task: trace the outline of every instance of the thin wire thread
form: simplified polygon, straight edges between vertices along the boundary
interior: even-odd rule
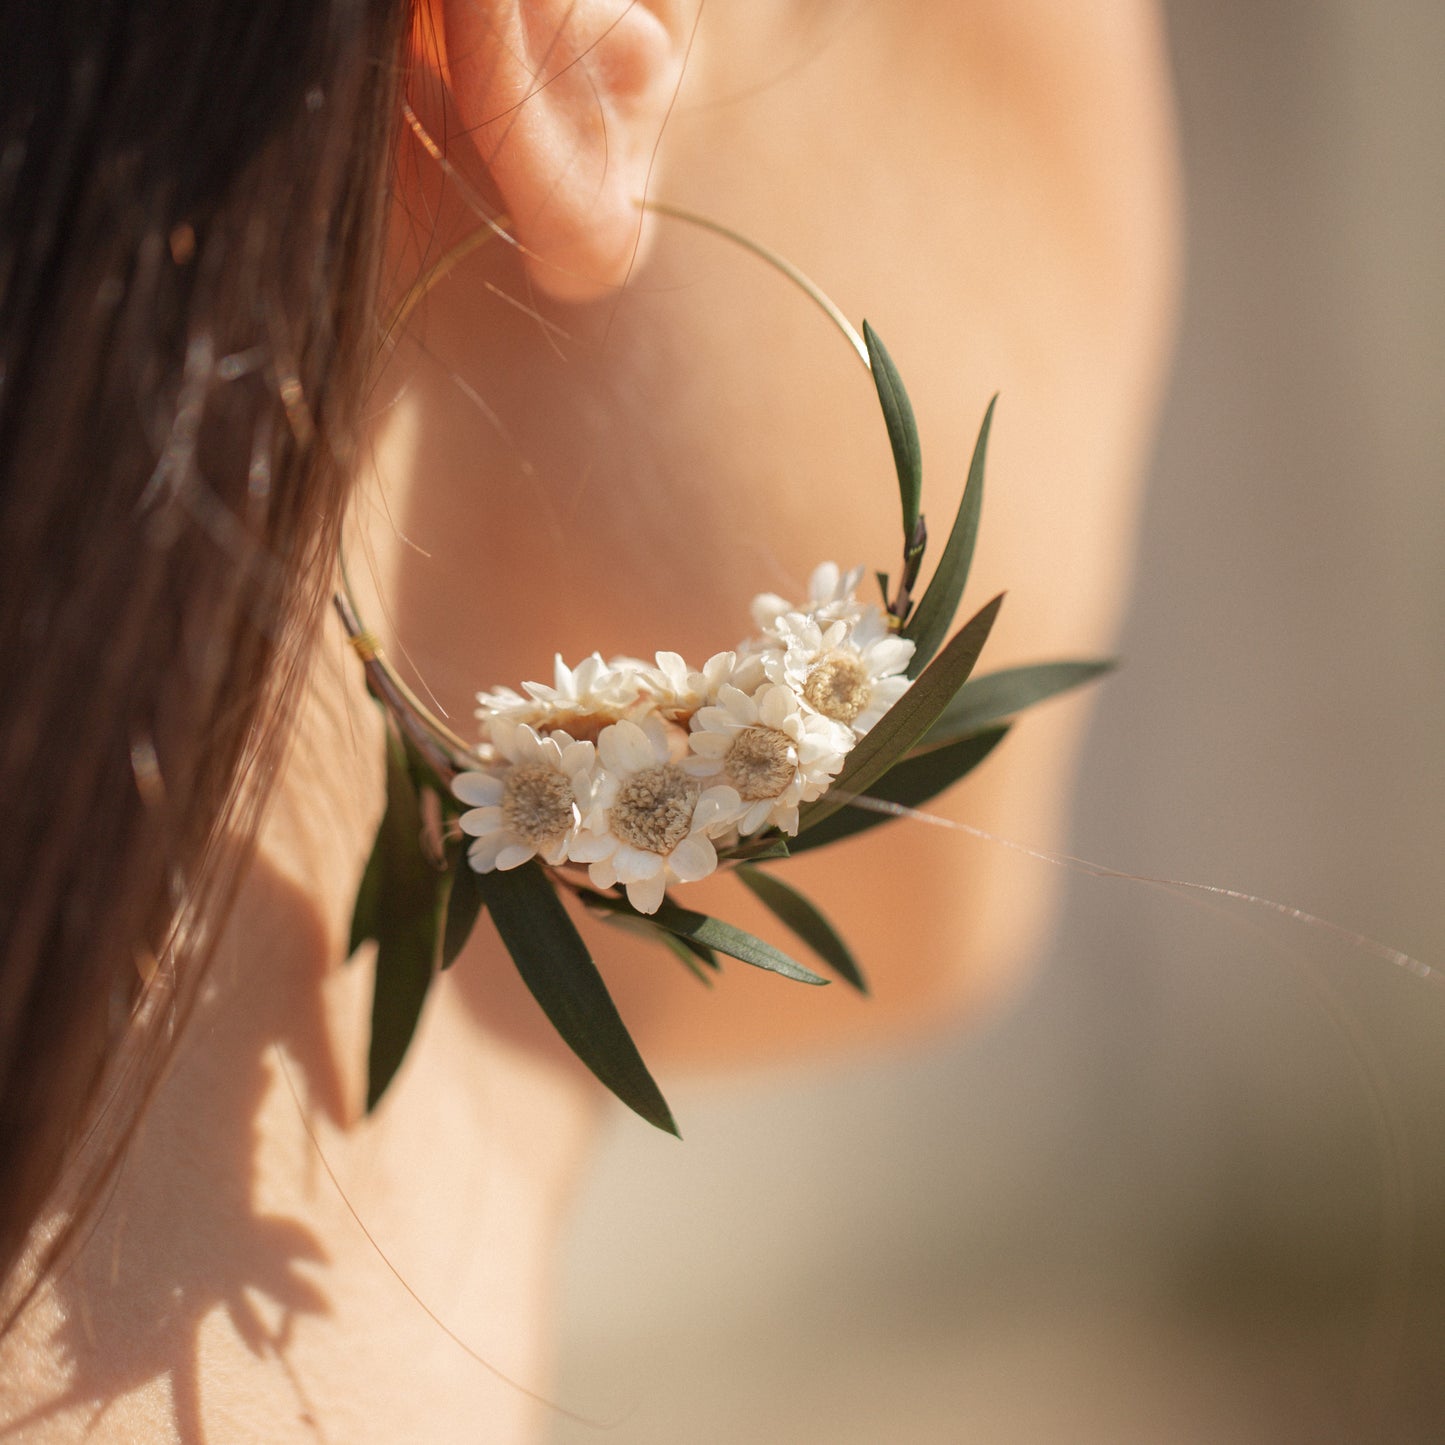
[[[298,1116],[316,1155],[344,1207],[378,1258],[416,1304],[436,1326],[474,1362],[480,1365],[499,1381],[536,1403],[576,1423],[599,1429],[609,1428],[609,1424],[572,1411],[524,1385],[501,1370],[474,1349],[428,1305],[388,1256],[351,1202],[316,1136],[280,1047],[273,1045],[273,1051],[279,1070],[296,1106]]]
[[[893,817],[909,819],[964,834],[1000,846],[1042,862],[1079,871],[1093,877],[1119,879],[1158,888],[1207,895],[1268,911],[1296,922],[1331,933],[1347,945],[1370,954],[1421,979],[1438,984],[1445,981],[1437,967],[1410,954],[1303,909],[1273,899],[1224,886],[1162,876],[1133,873],[1075,855],[1042,849],[998,835],[979,827],[883,799],[853,793],[845,798],[845,804]]]

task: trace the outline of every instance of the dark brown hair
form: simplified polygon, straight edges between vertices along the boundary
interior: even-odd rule
[[[0,1279],[12,1270],[27,1234],[86,1130],[95,1131],[73,1197],[90,1199],[162,1063],[165,1025],[186,1000],[248,832],[235,800],[259,796],[294,678],[329,588],[364,380],[373,351],[385,181],[410,6],[403,0],[52,0],[0,7],[0,824]]]

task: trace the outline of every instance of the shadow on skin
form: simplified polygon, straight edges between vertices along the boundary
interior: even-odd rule
[[[168,1382],[174,1431],[186,1445],[204,1445],[200,1338],[207,1319],[220,1310],[240,1341],[258,1358],[274,1360],[292,1382],[299,1421],[324,1439],[302,1383],[290,1369],[286,1352],[296,1317],[327,1312],[326,1298],[305,1272],[328,1258],[319,1238],[293,1218],[259,1212],[254,1202],[260,1107],[275,1064],[271,1046],[278,1045],[301,1066],[292,1073],[312,1109],[340,1118],[342,1088],[325,1048],[318,966],[326,956],[325,933],[297,888],[258,862],[237,900],[235,916],[249,928],[248,914],[269,919],[266,931],[296,953],[296,967],[279,966],[271,957],[260,970],[233,945],[219,949],[169,1073],[126,1154],[113,1190],[78,1254],[49,1286],[58,1327],[28,1346],[50,1350],[68,1382],[61,1393],[0,1426],[0,1439],[24,1438],[24,1431],[74,1412],[91,1412],[81,1431],[88,1435],[122,1399],[161,1381]]]

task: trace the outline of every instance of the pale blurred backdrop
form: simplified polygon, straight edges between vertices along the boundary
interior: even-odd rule
[[[668,1085],[688,1138],[679,1148],[620,1115],[579,1203],[558,1293],[563,1351],[552,1395],[598,1423],[556,1422],[553,1445],[848,1445],[950,1442],[1424,1442],[1445,1439],[1445,981],[1422,981],[1320,928],[1071,874],[1058,930],[1024,993],[986,1026],[899,1060]],[[1070,849],[1123,869],[1205,881],[1280,899],[1445,966],[1445,84],[1445,6],[1438,0],[1183,0],[1168,6],[1187,185],[1188,270],[1179,349],[1148,493],[1136,590],[1120,648],[1127,666],[1107,684],[1089,733]]]

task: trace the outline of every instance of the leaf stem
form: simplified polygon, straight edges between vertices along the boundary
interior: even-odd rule
[[[431,767],[447,784],[456,773],[467,770],[475,761],[474,751],[427,708],[395,672],[385,657],[374,635],[362,625],[345,583],[343,567],[343,587],[333,594],[333,602],[351,643],[361,660],[371,689],[382,700]]]

